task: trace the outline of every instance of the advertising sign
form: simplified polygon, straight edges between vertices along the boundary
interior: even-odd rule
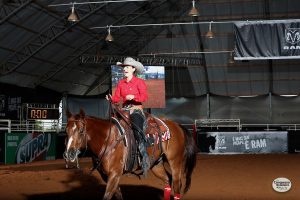
[[[287,132],[285,131],[267,131],[265,132],[213,132],[197,133],[201,134],[202,142],[201,141],[200,146],[204,144],[208,147],[206,152],[211,153],[227,153],[231,154],[238,153],[285,153],[288,151]],[[206,138],[206,142],[202,141]]]
[[[5,156],[5,132],[1,131],[0,132],[0,164],[4,164]]]
[[[235,44],[234,55],[235,55],[234,60],[246,60],[269,59],[300,59],[300,20],[269,20],[271,21],[251,22],[238,22],[234,23]]]
[[[5,133],[5,164],[23,163],[27,163],[40,160],[55,160],[56,134],[46,133]]]

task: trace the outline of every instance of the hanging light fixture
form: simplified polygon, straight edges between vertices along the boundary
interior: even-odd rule
[[[199,14],[199,13],[196,7],[195,6],[195,0],[193,0],[192,3],[192,7],[189,13],[190,16],[198,16]]]
[[[74,3],[72,4],[71,13],[68,17],[68,21],[74,22],[78,22],[79,21],[79,17],[75,11],[75,8]]]
[[[108,33],[105,39],[105,41],[109,42],[113,42],[114,40],[113,36],[111,35],[110,26],[108,26]]]
[[[210,39],[214,37],[214,33],[212,31],[212,22],[210,22],[209,25],[209,29],[205,36],[208,38],[210,38]]]
[[[230,54],[228,62],[230,64],[234,64],[233,51],[231,51]]]

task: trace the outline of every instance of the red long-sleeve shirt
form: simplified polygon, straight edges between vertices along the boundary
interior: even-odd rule
[[[133,76],[131,80],[128,83],[126,79],[126,78],[120,80],[117,85],[116,89],[113,96],[112,97],[112,101],[113,103],[117,103],[121,101],[121,97],[123,101],[123,105],[130,104],[139,104],[146,101],[148,98],[147,87],[144,80],[140,78]],[[130,101],[126,100],[126,96],[128,95],[134,95],[134,99]]]

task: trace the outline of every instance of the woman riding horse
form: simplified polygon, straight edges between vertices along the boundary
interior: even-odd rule
[[[139,62],[128,56],[124,61],[124,63],[117,63],[117,65],[123,67],[124,79],[121,79],[117,85],[115,92],[113,96],[106,96],[106,99],[112,101],[112,103],[119,103],[122,99],[123,103],[123,110],[129,111],[132,126],[134,135],[138,143],[138,147],[142,158],[142,167],[144,176],[147,176],[147,172],[150,167],[150,163],[148,155],[146,148],[146,138],[144,133],[145,127],[145,115],[143,111],[142,102],[145,102],[148,98],[147,88],[144,80],[140,78],[136,77],[136,74],[141,74],[144,70],[144,66]]]
[[[93,164],[95,169],[97,169],[103,180],[107,183],[103,200],[110,200],[114,197],[119,200],[123,199],[119,184],[121,176],[126,173],[135,173],[138,169],[136,164],[131,170],[127,170],[127,162],[131,160],[131,146],[127,144],[128,138],[131,134],[131,130],[125,128],[125,134],[120,134],[122,131],[121,123],[115,123],[111,119],[103,119],[87,116],[82,109],[79,114],[74,114],[67,112],[68,121],[66,128],[67,137],[66,144],[66,150],[64,154],[66,161],[75,162],[81,149],[88,149],[92,152]],[[146,133],[153,136],[155,139],[153,145],[146,147],[151,159],[151,170],[153,174],[162,180],[165,184],[164,193],[164,200],[170,200],[171,188],[174,190],[174,199],[179,200],[183,194],[190,189],[192,173],[196,163],[196,150],[194,141],[192,135],[183,127],[177,123],[170,120],[156,118],[152,115],[148,115]],[[121,96],[125,101],[124,106],[129,106],[129,112],[133,121],[133,128],[138,140],[143,146],[139,145],[139,149],[143,155],[143,160],[148,157],[143,140],[144,134],[142,135],[144,122],[145,118],[141,108],[141,102],[148,98],[145,92],[146,88],[142,80],[137,78],[131,74],[138,69],[138,65],[128,58],[124,63],[124,72],[126,77],[131,77],[128,82],[126,78],[119,84],[113,97],[107,96],[108,99],[112,98],[112,102],[117,102]],[[145,171],[149,168],[150,164],[147,163],[142,165]],[[163,128],[165,132],[162,133]]]
[[[79,149],[89,149],[93,155],[93,164],[98,171],[102,178],[107,183],[103,200],[110,200],[114,196],[119,200],[123,199],[119,185],[120,178],[125,173],[134,173],[136,168],[131,171],[126,171],[126,162],[131,156],[129,147],[125,144],[123,135],[121,136],[118,126],[110,120],[86,116],[82,109],[79,114],[74,115],[67,111],[68,120],[66,128],[67,136],[65,155],[66,161],[75,162],[79,153]],[[174,193],[174,199],[179,200],[182,194],[186,193],[190,188],[192,173],[196,163],[196,150],[194,141],[192,135],[185,128],[170,120],[161,120],[169,130],[170,138],[162,142],[160,148],[156,142],[154,146],[148,147],[149,155],[154,162],[151,167],[153,174],[162,180],[165,184],[164,193],[164,200],[169,200],[172,186]]]

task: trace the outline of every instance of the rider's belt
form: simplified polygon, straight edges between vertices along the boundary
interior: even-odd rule
[[[135,110],[139,110],[143,111],[143,106],[141,105],[132,105],[130,104],[125,106],[121,109],[123,110],[131,112],[130,113],[130,114]]]

